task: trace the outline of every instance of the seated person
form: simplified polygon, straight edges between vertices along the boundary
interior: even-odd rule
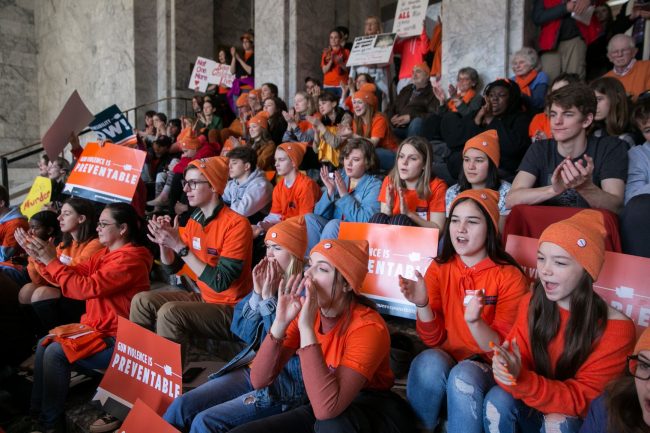
[[[22,281],[24,285],[26,279],[23,267],[26,263],[25,253],[15,238],[14,233],[18,228],[25,230],[29,229],[28,219],[23,216],[18,207],[10,207],[9,202],[9,194],[6,188],[0,185],[0,271],[13,282],[17,282],[18,286],[14,287],[10,296],[14,299]]]
[[[171,139],[167,136],[162,136],[154,141],[151,148],[148,151],[147,162],[149,177],[154,180],[154,196],[158,197],[164,188],[167,178],[170,165],[177,155],[170,152],[172,144]]]
[[[274,164],[274,156],[276,145],[273,141],[269,132],[268,115],[266,111],[261,111],[251,118],[248,123],[248,139],[245,143],[249,146],[256,152],[257,167],[263,171],[268,171],[273,170]]]
[[[500,218],[498,227],[501,232],[509,211],[505,204],[505,198],[511,187],[510,183],[499,178],[498,170],[500,158],[499,138],[495,130],[488,130],[467,141],[463,153],[463,170],[459,177],[459,183],[454,185],[447,189],[445,201],[446,205],[446,213],[449,217],[449,210],[452,203],[459,193],[471,189],[490,189],[498,192],[498,206]]]
[[[282,177],[273,190],[270,214],[257,224],[252,226],[252,234],[255,239],[271,227],[281,221],[294,216],[304,215],[313,212],[316,201],[320,198],[321,191],[316,182],[298,170],[304,156],[307,147],[307,143],[284,143],[277,147],[275,154],[275,164],[277,177]]]
[[[48,176],[51,180],[52,186],[52,191],[50,201],[54,209],[60,209],[61,203],[67,198],[67,194],[63,195],[63,189],[64,189],[67,177],[70,172],[70,164],[66,158],[58,157],[50,162],[48,168]]]
[[[282,139],[287,128],[287,122],[282,114],[287,108],[283,100],[277,97],[270,97],[265,99],[263,105],[264,111],[268,113],[268,128],[271,138],[274,143],[282,143]]]
[[[248,104],[248,97],[246,93],[242,93],[237,99],[235,104],[237,109],[238,115],[227,128],[223,128],[220,132],[220,142],[225,145],[227,139],[231,136],[238,138],[244,136],[246,132],[245,129],[248,121],[252,116],[250,108]]]
[[[593,134],[598,137],[607,136],[617,137],[623,141],[629,149],[636,145],[635,138],[630,123],[630,104],[622,84],[617,79],[610,77],[601,77],[591,82],[590,86],[593,90],[595,94],[597,102],[597,107],[594,120]]]
[[[459,70],[457,76],[457,82],[456,86],[449,84],[449,97],[446,96],[438,81],[433,81],[433,91],[442,109],[459,114],[462,117],[479,110],[484,99],[482,95],[477,90],[480,81],[478,73],[474,68],[468,67],[464,67]]]
[[[554,139],[538,141],[531,146],[523,159],[506,200],[506,207],[511,208],[520,204],[532,205],[537,204],[605,209],[617,213],[623,203],[628,160],[626,146],[622,146],[617,138],[588,136],[587,131],[592,125],[597,103],[594,93],[586,84],[572,84],[553,92],[547,99],[551,128]]]
[[[532,48],[528,47],[524,47],[514,54],[511,63],[514,74],[510,79],[515,81],[520,88],[523,100],[533,112],[540,112],[544,107],[544,100],[548,84],[549,78],[546,73],[538,69],[542,65],[539,65],[539,58],[536,51]]]
[[[552,137],[549,118],[545,109],[544,111],[535,115],[532,119],[529,125],[529,136],[532,142],[539,140],[545,140]],[[582,82],[577,74],[569,73],[562,73],[552,81],[551,85],[547,91],[547,95],[567,85]]]
[[[398,149],[394,168],[384,179],[380,192],[377,199],[381,202],[381,212],[372,216],[369,222],[373,223],[397,225],[430,227],[442,229],[445,221],[445,196],[447,185],[432,174],[431,151],[428,143],[423,137],[409,137],[401,143]]]
[[[339,124],[351,125],[352,117],[341,108],[337,106],[338,102],[338,98],[327,90],[318,96],[318,105],[320,117],[316,116],[310,116],[307,118],[312,125],[314,132],[314,139],[312,145],[312,149],[318,156],[318,161],[322,164],[327,164],[338,168],[340,147],[347,137],[342,137],[339,133]]]
[[[607,47],[609,60],[613,63],[613,69],[604,76],[616,78],[622,83],[627,93],[634,101],[642,93],[650,89],[650,60],[636,60],[635,57],[638,51],[633,38],[625,34],[617,34],[610,39]]]
[[[194,293],[182,290],[168,291],[150,291],[139,294],[133,300],[130,313],[130,320],[180,344],[184,356],[190,336],[194,335],[222,340],[234,340],[230,330],[234,305],[246,295],[252,286],[251,277],[251,232],[248,220],[225,206],[221,198],[227,181],[228,162],[226,157],[214,157],[191,162],[185,171],[182,185],[190,206],[196,209],[180,234],[177,219],[173,223],[168,216],[155,218],[149,221],[148,227],[151,240],[159,245],[161,261],[169,273],[181,273],[193,281],[198,287]]]
[[[247,94],[248,104],[251,110],[251,114],[254,116],[263,110],[261,93],[261,89],[251,89]]]
[[[219,130],[223,127],[222,120],[216,113],[216,108],[211,98],[206,97],[202,106],[203,108],[198,117],[198,121],[194,127],[195,132],[198,134],[202,134],[206,136],[210,130]]]
[[[226,185],[222,199],[232,210],[249,219],[252,225],[264,218],[268,211],[272,199],[273,187],[266,178],[265,173],[256,166],[256,153],[249,146],[242,146],[233,149],[228,153],[230,179]]]
[[[389,108],[388,114],[393,132],[398,138],[402,139],[413,136],[423,136],[424,128],[424,121],[426,116],[437,111],[439,105],[432,88],[429,78],[430,69],[425,62],[413,65],[412,76],[412,83],[404,87]]]
[[[331,173],[324,166],[321,170],[321,179],[326,188],[326,193],[322,195],[315,207],[314,212],[305,216],[310,249],[323,239],[338,239],[340,221],[353,222],[368,222],[373,214],[377,213],[381,209],[377,197],[381,188],[381,181],[371,174],[375,167],[376,160],[373,146],[367,139],[354,138],[347,141],[342,150],[340,155],[342,170]]]
[[[38,423],[31,431],[57,432],[65,430],[64,410],[69,386],[71,370],[79,368],[85,371],[103,370],[107,368],[113,352],[119,316],[128,317],[132,298],[137,294],[148,290],[150,285],[149,274],[152,264],[152,256],[144,244],[144,228],[134,208],[127,203],[113,203],[106,206],[98,219],[98,237],[104,248],[97,252],[86,262],[71,266],[66,265],[59,260],[54,245],[30,235],[19,229],[16,234],[18,240],[31,257],[43,265],[48,278],[60,286],[62,295],[76,300],[85,300],[86,312],[79,322],[93,332],[84,337],[89,347],[98,342],[93,351],[81,353],[75,351],[76,345],[70,344],[70,339],[59,337],[42,339],[36,346],[36,353],[30,412],[39,416]],[[70,352],[77,359],[70,359]]]

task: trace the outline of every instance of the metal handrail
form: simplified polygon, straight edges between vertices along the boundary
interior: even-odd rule
[[[42,151],[42,141],[40,140],[21,148],[16,149],[0,155],[0,167],[2,171],[2,185],[7,189],[9,188],[8,171],[9,164],[26,158]],[[123,111],[121,112],[128,118],[129,112],[134,112],[135,119],[137,119],[137,113],[139,109],[156,104],[161,102],[177,100],[185,102],[184,110],[187,115],[187,102],[191,102],[191,98],[179,97],[165,97],[152,102],[141,104]],[[78,134],[81,135],[91,131],[90,129],[86,128]],[[20,154],[17,156],[10,158],[10,155]]]

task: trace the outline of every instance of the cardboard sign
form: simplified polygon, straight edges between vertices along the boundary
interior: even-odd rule
[[[599,278],[594,284],[594,290],[610,305],[634,320],[637,330],[637,338],[649,324],[650,326],[650,280],[647,276],[648,269],[650,269],[650,259],[606,251],[604,266],[600,273]],[[536,264],[538,239],[509,235],[507,242],[506,249],[522,266],[529,276],[533,279],[537,279],[537,271]]]
[[[427,10],[428,0],[399,0],[397,6],[396,12],[394,20],[393,30],[399,37],[404,38],[421,35]]]
[[[27,196],[21,205],[20,210],[22,214],[29,218],[41,210],[43,206],[51,201],[52,185],[51,179],[37,175]]]
[[[95,142],[89,142],[71,172],[63,191],[74,196],[78,196],[102,203],[124,202],[131,203],[146,157],[146,153],[140,150],[108,143],[102,146]]]
[[[406,278],[415,279],[415,269],[424,275],[429,265],[437,253],[438,238],[439,234],[437,229],[418,227],[412,227],[362,223],[350,223],[342,222],[340,226],[339,239],[360,240],[367,240],[369,244],[369,254],[368,273],[363,284],[362,293],[375,301],[381,313],[407,318],[416,319],[416,307],[405,299],[400,291],[398,283],[398,276],[402,274]]]
[[[209,83],[210,76],[210,72],[217,66],[217,62],[203,57],[197,57],[190,79],[188,87],[193,90],[204,93],[206,90]]]
[[[125,146],[134,147],[137,143],[137,138],[130,124],[117,105],[113,105],[95,115],[95,118],[88,126],[96,133],[98,140],[107,140],[113,143]]]
[[[141,399],[137,399],[136,401],[121,427],[117,431],[120,433],[149,433],[153,432],[160,433],[178,433],[180,432],[168,423],[159,415],[145,403]]]
[[[220,86],[224,86],[230,88],[235,80],[235,75],[230,72],[230,65],[217,63],[210,73],[208,80],[208,83],[212,84],[216,84]]]
[[[92,121],[94,117],[88,109],[80,97],[76,89],[68,99],[61,111],[54,122],[42,138],[42,144],[44,149],[50,160],[54,160],[61,153],[68,143],[71,132],[78,134]]]
[[[373,65],[384,65],[390,63],[394,44],[396,37],[396,33],[388,33],[369,36],[362,36],[355,38],[354,43],[346,66]]]
[[[181,354],[180,345],[170,341],[154,333],[131,322],[127,318],[119,317],[117,337],[111,360],[97,391],[95,399],[100,401],[106,410],[118,417],[124,413],[117,413],[106,403],[109,399],[126,407],[132,407],[139,398],[161,416],[173,400],[182,393],[182,381]],[[149,431],[159,431],[153,428]]]

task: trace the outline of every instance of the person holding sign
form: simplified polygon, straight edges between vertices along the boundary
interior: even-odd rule
[[[389,175],[385,177],[377,199],[381,204],[381,212],[371,216],[370,223],[429,227],[442,229],[445,221],[445,206],[444,202],[447,185],[432,174],[431,154],[428,142],[423,137],[409,137],[400,144],[397,154],[396,163]]]
[[[324,90],[328,90],[338,98],[342,95],[341,82],[347,83],[348,79],[348,71],[346,66],[350,51],[342,46],[343,39],[341,34],[338,29],[331,29],[329,36],[329,47],[324,49],[321,58],[321,67],[324,75],[323,82]]]
[[[430,348],[420,353],[412,362],[407,382],[407,397],[425,431],[433,431],[439,421],[441,408],[447,406],[448,432],[483,432],[481,412],[484,396],[494,384],[490,364],[490,342],[502,342],[514,322],[518,305],[527,288],[527,279],[518,264],[503,248],[498,231],[499,214],[496,191],[486,190],[466,190],[457,196],[451,207],[449,219],[444,229],[442,250],[428,268],[424,277],[416,270],[416,282],[399,276],[400,288],[406,299],[417,306],[416,330],[423,342]]]
[[[169,216],[161,216],[148,221],[149,239],[159,245],[161,261],[168,272],[187,275],[197,286],[194,292],[178,290],[170,291],[152,291],[139,294],[133,300],[130,315],[131,321],[181,345],[184,356],[190,336],[201,336],[223,340],[233,340],[229,328],[232,320],[233,306],[249,292],[251,285],[251,263],[252,237],[249,221],[223,204],[222,198],[228,177],[228,159],[224,157],[214,157],[192,161],[186,168],[182,185],[190,206],[196,208],[183,230],[179,232],[178,217],[172,222]]]
[[[40,415],[41,431],[62,431],[65,400],[67,396],[71,369],[77,368],[91,372],[107,368],[112,354],[117,330],[118,316],[128,316],[132,298],[137,293],[148,290],[150,285],[149,274],[152,264],[152,256],[144,245],[144,228],[140,219],[132,206],[125,203],[113,203],[106,206],[97,223],[98,240],[105,246],[85,262],[69,266],[59,259],[54,245],[22,231],[17,231],[16,235],[18,240],[32,258],[40,262],[53,282],[60,286],[62,295],[73,299],[86,300],[86,313],[81,318],[81,324],[72,324],[78,327],[84,325],[90,331],[89,338],[80,337],[74,341],[64,337],[55,337],[53,342],[43,339],[37,344],[30,412]]]
[[[626,355],[631,352],[635,341],[635,325],[628,317],[608,305],[594,290],[593,286],[598,277],[604,261],[604,246],[606,231],[601,213],[594,210],[583,210],[570,218],[550,225],[540,236],[537,255],[537,270],[538,280],[532,291],[521,300],[517,319],[507,338],[499,341],[491,340],[492,353],[492,371],[498,386],[494,386],[485,396],[484,424],[486,432],[496,429],[500,432],[560,430],[564,432],[577,432],[592,400],[602,392],[608,382],[620,374],[625,367]]]
[[[174,400],[164,415],[164,419],[182,431],[201,432],[225,432],[237,426],[253,420],[280,413],[286,409],[305,402],[306,396],[297,358],[291,360],[268,390],[256,391],[251,384],[249,362],[249,357],[254,354],[262,340],[268,333],[274,320],[278,301],[278,290],[281,280],[288,282],[290,278],[302,276],[304,258],[307,248],[307,237],[304,218],[294,217],[277,224],[265,235],[266,256],[253,270],[253,290],[236,305],[231,327],[231,331],[249,345],[220,371],[212,376],[208,382]],[[253,403],[247,404],[248,399]]]
[[[276,382],[281,369],[294,354],[298,354],[306,391],[310,403],[284,413],[240,426],[231,432],[247,432],[290,431],[294,433],[364,431],[381,433],[388,432],[413,432],[415,427],[412,412],[406,403],[390,390],[394,380],[390,365],[390,336],[386,325],[371,301],[359,293],[368,268],[368,242],[364,240],[344,240],[333,239],[321,241],[310,252],[311,267],[305,272],[305,278],[294,277],[280,285],[275,319],[251,366],[251,382],[257,390]]]

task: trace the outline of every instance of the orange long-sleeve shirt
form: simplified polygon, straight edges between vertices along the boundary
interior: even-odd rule
[[[621,373],[625,367],[627,355],[631,353],[635,342],[635,326],[631,320],[608,320],[604,333],[595,344],[592,352],[573,378],[563,381],[550,379],[535,373],[528,328],[528,311],[531,295],[529,294],[521,301],[517,319],[507,339],[516,338],[522,357],[522,367],[515,386],[501,386],[516,398],[522,400],[526,405],[544,413],[560,413],[572,416],[586,417],[590,402],[603,392],[606,384]],[[569,311],[559,308],[561,324],[556,337],[550,342],[548,349],[551,365],[555,366],[564,349],[564,335],[570,315]]]
[[[458,361],[476,354],[489,358],[475,341],[464,318],[464,301],[466,296],[471,295],[477,290],[485,289],[485,304],[481,317],[503,340],[508,334],[515,320],[518,304],[527,290],[527,279],[515,266],[495,264],[489,257],[470,268],[466,266],[458,256],[454,256],[450,261],[444,264],[432,262],[424,276],[429,298],[430,305],[436,316],[432,322],[416,321],[416,329],[423,342],[430,347],[439,347],[447,352]]]
[[[70,246],[62,249],[62,243],[56,247],[57,257],[64,265],[72,266],[83,262],[87,260],[104,247],[97,238],[94,238],[82,243],[73,240]],[[57,287],[59,286],[50,276],[49,279],[45,270],[45,266],[29,257],[27,271],[33,284],[45,284]]]
[[[296,178],[290,188],[286,186],[284,180],[278,183],[274,188],[272,196],[272,205],[270,213],[281,215],[282,220],[296,216],[298,216],[313,212],[316,202],[320,199],[321,191],[317,184],[310,178],[302,173],[298,172]]]

